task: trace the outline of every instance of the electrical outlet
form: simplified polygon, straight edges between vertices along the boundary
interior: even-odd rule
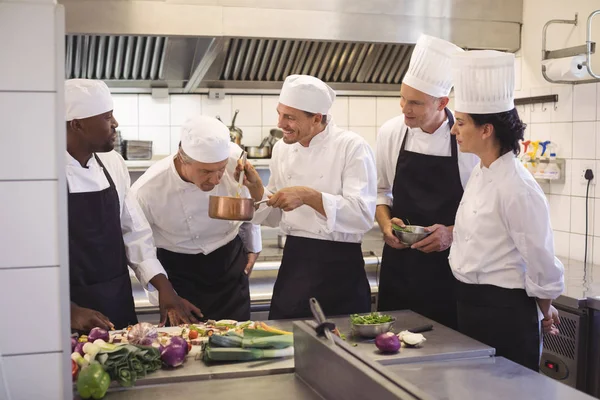
[[[594,178],[591,181],[591,185],[595,185],[596,183],[596,172],[594,167],[595,167],[594,163],[582,163],[581,166],[580,178],[580,182],[587,185],[587,180],[585,177],[585,173],[587,169],[591,169],[594,174]]]

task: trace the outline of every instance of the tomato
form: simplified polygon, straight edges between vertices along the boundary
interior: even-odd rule
[[[192,346],[190,342],[189,342],[187,343],[188,347],[188,354],[189,352],[190,350],[191,352]]]
[[[190,330],[188,335],[189,339],[194,340],[192,339],[197,339],[198,337],[198,332],[194,330]]]
[[[78,372],[78,366],[76,362],[72,360],[72,378],[74,381],[76,377]]]

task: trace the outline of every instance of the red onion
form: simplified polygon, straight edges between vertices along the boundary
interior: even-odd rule
[[[104,340],[105,342],[109,342],[109,334],[107,330],[97,327],[91,330],[88,336],[88,341],[93,343],[95,340],[100,339]]]
[[[146,322],[135,324],[132,328],[127,335],[127,339],[129,343],[134,344],[149,346],[158,338],[158,332],[155,326],[151,324]]]
[[[177,367],[183,364],[186,355],[187,349],[187,344],[183,346],[177,343],[172,343],[165,347],[161,353],[161,359],[164,364],[170,367]]]
[[[178,344],[186,348],[186,355],[188,352],[188,344],[186,340],[179,336],[175,336],[170,338],[170,344]]]
[[[82,356],[86,355],[85,354],[83,350],[83,346],[87,343],[82,342],[78,342],[75,347],[73,351],[73,353],[77,352],[78,353]]]
[[[400,348],[400,341],[397,335],[392,332],[387,332],[381,334],[376,337],[375,344],[379,350],[385,353],[393,353],[397,352]]]
[[[76,338],[72,337],[71,338],[71,353],[73,352],[77,344],[77,342]]]

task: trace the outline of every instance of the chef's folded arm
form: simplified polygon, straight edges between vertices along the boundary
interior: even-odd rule
[[[510,196],[505,205],[505,213],[507,220],[508,230],[527,267],[525,274],[525,288],[529,296],[544,299],[555,299],[564,291],[564,268],[562,264],[555,256],[552,230],[547,202],[543,195],[534,191],[528,191]]]
[[[167,278],[167,274],[157,258],[153,235],[150,225],[136,197],[132,191],[126,195],[121,218],[121,224],[126,253],[130,265],[140,283],[149,291],[153,291],[155,288],[149,282],[157,275],[162,274]]]

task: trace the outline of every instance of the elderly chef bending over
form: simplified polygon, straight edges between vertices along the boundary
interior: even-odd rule
[[[558,313],[550,302],[564,290],[564,267],[555,256],[553,232],[551,227],[548,202],[542,189],[515,156],[519,151],[525,127],[514,106],[514,54],[493,51],[472,51],[453,57],[453,72],[455,84],[455,105],[457,122],[452,129],[461,151],[476,154],[482,161],[473,171],[457,213],[450,256],[451,270],[457,279],[458,327],[461,332],[496,349],[496,355],[505,357],[533,370],[538,371],[541,346],[540,323],[542,318],[545,332],[557,333]]]
[[[187,120],[182,128],[180,146],[177,153],[158,162],[136,181],[132,188],[152,228],[159,259],[167,271],[177,293],[199,307],[207,318],[245,320],[250,318],[249,274],[261,249],[260,227],[252,224],[233,221],[210,219],[208,215],[209,196],[234,196],[239,188],[233,177],[237,160],[242,152],[241,148],[230,141],[229,131],[221,122],[214,118],[198,116]],[[249,197],[248,189],[242,188],[241,197]]]
[[[162,323],[169,315],[170,323],[191,322],[191,311],[200,311],[176,295],[160,263],[157,259],[151,231],[143,213],[129,191],[130,177],[126,166],[121,156],[112,150],[118,124],[113,115],[113,101],[108,88],[103,81],[74,79],[65,81],[65,97],[67,141],[66,166],[68,194],[70,291],[71,299],[71,327],[76,330],[86,331],[94,327],[111,327],[123,328],[128,325],[137,323],[128,268],[129,264],[142,284],[152,292],[158,288]]]
[[[404,309],[410,309],[447,326],[456,329],[456,303],[454,291],[455,282],[448,263],[449,247],[452,241],[452,232],[456,211],[471,171],[478,161],[475,156],[458,152],[456,140],[449,134],[455,119],[447,107],[452,86],[451,71],[451,55],[463,51],[452,43],[430,36],[422,35],[416,45],[400,90],[402,114],[388,121],[380,128],[377,139],[378,195],[376,217],[384,236],[385,243],[383,253],[379,292],[378,309],[382,311]],[[407,224],[425,226],[432,234],[409,247],[402,244],[393,233],[392,222],[401,226]]]
[[[283,139],[274,146],[271,163],[269,184],[265,189],[259,176],[249,163],[246,164],[246,182],[254,200],[271,199],[257,210],[254,221],[280,227],[287,235],[283,257],[274,289],[269,318],[274,319],[307,317],[311,315],[308,298],[315,297],[327,315],[370,312],[370,289],[365,271],[361,248],[362,236],[373,227],[376,195],[376,174],[373,155],[368,143],[356,133],[340,129],[332,121],[328,112],[335,98],[335,92],[322,81],[312,76],[293,75],[287,77],[283,85],[277,108],[279,119],[278,127],[284,131]]]

